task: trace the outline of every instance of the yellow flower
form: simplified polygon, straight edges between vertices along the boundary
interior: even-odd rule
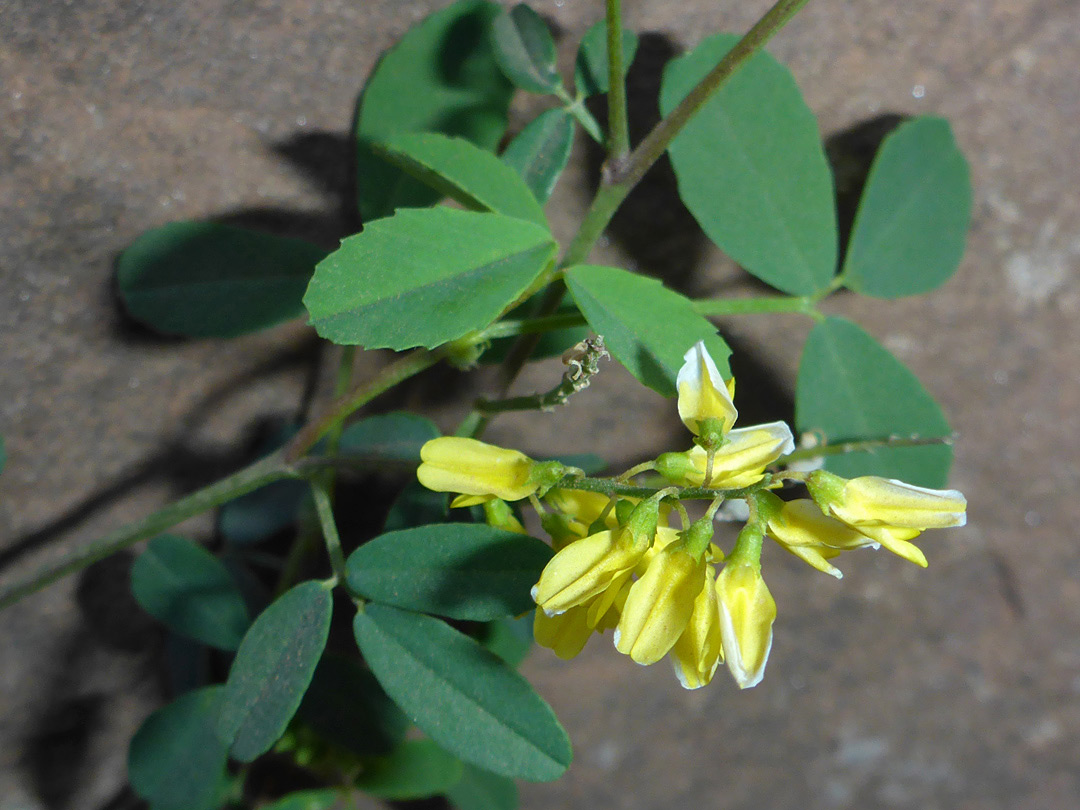
[[[624,526],[617,530],[604,530],[572,542],[557,553],[548,563],[531,593],[535,602],[549,615],[562,613],[591,599],[615,584],[619,585],[627,579],[622,575],[630,573],[647,551],[656,533],[659,513],[658,498],[653,496],[637,505]]]
[[[841,550],[853,549],[877,544],[867,536],[838,520],[824,515],[814,502],[808,499],[798,499],[778,505],[778,511],[770,517],[767,523],[767,533],[784,548],[819,570],[841,579],[843,574],[828,562],[828,558],[837,556]]]
[[[761,575],[759,565],[729,561],[717,577],[716,586],[719,603],[720,625],[725,662],[740,688],[750,688],[761,682],[773,639],[772,626],[776,616],[776,605]]]
[[[883,546],[888,550],[922,567],[927,567],[926,558],[918,547],[907,541],[919,535],[919,530],[894,527],[876,526],[853,527],[837,519],[824,515],[813,501],[806,498],[783,503],[782,508],[768,520],[768,533],[783,547],[819,570],[841,579],[842,574],[827,562],[827,558],[835,557],[842,551],[865,547],[876,548]]]
[[[490,445],[471,438],[455,437],[442,437],[427,441],[421,448],[422,463],[416,473],[421,484],[434,491],[463,493],[450,504],[456,507],[476,505],[497,498],[508,501],[520,500],[555,483],[574,468],[568,468],[558,462],[536,462],[521,452]]]
[[[707,351],[703,341],[699,341],[684,355],[684,363],[677,375],[678,408],[681,420],[696,436],[701,434],[705,420],[715,420],[720,433],[728,433],[737,418],[737,411],[733,402],[734,380],[724,381]]]
[[[599,633],[616,626],[629,588],[613,586],[587,602],[556,615],[549,615],[538,607],[535,612],[533,630],[535,640],[539,645],[552,650],[559,658],[571,659],[580,653],[594,632]],[[594,616],[600,610],[599,600],[614,590],[614,600],[607,603],[599,617]]]
[[[580,605],[557,615],[548,616],[540,607],[535,612],[533,630],[534,639],[539,645],[550,649],[559,657],[565,660],[573,658],[582,651],[593,632],[587,621],[588,606]]]
[[[709,684],[723,655],[719,610],[719,601],[715,583],[715,571],[708,564],[705,568],[705,583],[695,602],[688,624],[671,650],[670,654],[677,678],[685,689],[697,689]]]
[[[794,450],[794,440],[789,427],[783,421],[730,430],[726,435],[724,444],[714,453],[712,475],[708,486],[717,489],[731,489],[747,487],[761,480],[766,466]],[[657,460],[657,471],[673,483],[684,486],[703,486],[707,465],[707,450],[696,446],[685,453],[664,453]]]
[[[910,485],[898,480],[869,476],[846,480],[821,469],[810,474],[807,481],[811,494],[822,509],[855,528],[880,526],[918,530],[962,526],[966,523],[966,498],[957,490],[937,490]]]
[[[928,562],[921,549],[908,541],[919,535],[920,530],[901,527],[883,526],[862,526],[857,530],[872,540],[875,547],[879,545],[907,560],[924,568],[928,567]]]
[[[661,549],[649,564],[644,574],[630,589],[614,638],[616,648],[640,664],[647,665],[657,662],[672,648],[687,626],[694,608],[695,601],[703,586],[706,563],[702,554],[694,554],[684,542],[674,542]]]
[[[807,480],[808,489],[822,512],[832,516],[886,549],[922,567],[927,567],[928,563],[922,551],[909,541],[918,536],[923,529],[961,526],[966,523],[966,498],[957,490],[938,490],[914,486],[897,480],[870,476],[847,480],[822,470],[812,472]]]
[[[600,493],[569,489],[553,488],[545,496],[545,501],[555,509],[581,527],[583,536],[606,509],[605,528],[616,529],[618,525],[614,508],[608,509],[611,498]]]

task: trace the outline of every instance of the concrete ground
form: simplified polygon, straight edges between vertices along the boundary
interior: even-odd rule
[[[926,538],[926,572],[883,554],[852,555],[838,583],[771,549],[765,569],[780,611],[765,682],[742,694],[724,677],[698,693],[680,689],[666,666],[636,668],[601,639],[570,664],[537,650],[523,668],[561,716],[576,746],[576,762],[561,782],[523,786],[523,807],[647,810],[682,806],[824,810],[835,808],[1066,810],[1080,806],[1080,455],[1080,196],[1080,103],[1073,57],[1080,45],[1080,4],[1070,0],[814,1],[769,48],[793,69],[827,136],[886,113],[931,113],[949,117],[972,166],[976,205],[968,252],[958,275],[937,294],[890,303],[838,295],[826,308],[861,322],[914,370],[943,405],[959,434],[953,483],[970,497],[970,525]],[[307,329],[296,323],[234,342],[162,340],[119,316],[112,288],[113,257],[140,232],[174,219],[215,217],[280,228],[331,244],[349,227],[341,163],[355,95],[381,50],[439,2],[252,0],[0,1],[0,424],[9,457],[0,482],[0,581],[8,581],[240,463],[236,447],[257,421],[296,413],[312,384],[306,369],[317,351]],[[125,742],[161,697],[152,627],[125,596],[125,557],[34,596],[0,616],[0,810],[125,807]],[[679,430],[672,407],[610,366],[591,390],[555,415],[501,420],[489,436],[535,451],[592,449],[619,463],[667,450]],[[634,204],[597,257],[659,274],[698,293],[751,289],[742,276],[706,247],[670,203],[670,187],[661,176]],[[624,3],[630,26],[650,33],[633,85],[646,100],[665,56],[717,30],[743,30],[766,3],[656,2]],[[786,408],[806,324],[790,315],[724,322],[723,329],[769,384],[774,409]],[[563,64],[602,4],[543,0],[534,6],[560,28]],[[568,236],[586,204],[587,160],[566,174],[550,207],[558,232]],[[542,365],[521,381],[522,391],[548,386],[555,369]],[[454,414],[445,407],[432,412],[448,427]]]

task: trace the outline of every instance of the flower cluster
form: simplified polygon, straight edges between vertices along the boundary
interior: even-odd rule
[[[761,574],[761,548],[766,536],[817,569],[841,577],[829,560],[849,549],[882,547],[925,567],[925,555],[910,541],[926,529],[964,525],[966,502],[960,492],[927,489],[876,477],[844,479],[827,472],[767,472],[795,448],[790,428],[780,422],[735,429],[734,380],[724,380],[701,342],[689,350],[677,379],[679,417],[696,438],[688,451],[667,453],[614,479],[588,480],[581,471],[555,462],[536,462],[521,453],[462,438],[438,438],[424,445],[418,477],[430,489],[459,493],[452,506],[484,504],[488,522],[516,532],[525,530],[507,502],[530,498],[555,552],[531,592],[537,606],[533,629],[536,641],[565,659],[579,654],[593,634],[613,630],[616,650],[645,666],[669,656],[681,685],[692,690],[708,684],[722,661],[742,689],[759,684],[770,652],[777,606]],[[728,556],[712,542],[714,517],[725,499],[745,500],[749,517]],[[805,482],[810,498],[783,500],[775,493],[787,481]],[[654,470],[669,486],[656,489],[630,487],[630,478]],[[691,522],[681,500],[706,497],[712,500],[704,516]],[[643,498],[618,494],[626,490],[650,492]],[[677,511],[682,529],[667,525]]]

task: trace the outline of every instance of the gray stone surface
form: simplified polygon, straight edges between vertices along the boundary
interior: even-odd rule
[[[927,572],[880,553],[844,558],[846,578],[837,583],[770,549],[765,569],[780,612],[769,671],[761,686],[741,694],[723,677],[700,693],[681,690],[665,665],[638,669],[600,639],[571,664],[538,650],[524,668],[562,717],[576,745],[577,760],[563,781],[522,788],[526,808],[868,808],[1067,810],[1080,805],[1080,575],[1077,436],[1080,432],[1080,197],[1080,104],[1073,57],[1080,42],[1080,4],[1066,0],[960,0],[950,3],[816,0],[770,48],[793,68],[827,135],[889,111],[948,116],[972,165],[977,202],[968,253],[959,274],[937,294],[891,303],[837,296],[826,308],[859,321],[909,364],[945,407],[959,433],[954,481],[971,499],[968,528],[926,537]],[[302,404],[313,343],[299,323],[234,342],[157,340],[123,322],[112,299],[111,265],[115,254],[143,230],[174,219],[229,215],[326,240],[342,228],[342,175],[327,171],[348,127],[355,94],[381,49],[437,3],[189,0],[185,3],[1,0],[0,15],[0,424],[10,458],[0,481],[0,580],[7,581],[237,464],[236,444],[259,418],[288,416]],[[123,560],[89,578],[68,580],[0,615],[0,809],[104,807],[123,786],[126,739],[162,694],[153,669],[152,631],[124,595]],[[594,449],[615,461],[633,461],[682,441],[672,407],[611,367],[590,392],[553,416],[500,421],[490,436],[534,450]],[[738,292],[752,287],[671,213],[662,180],[635,207],[636,217],[653,224],[653,245],[642,244],[631,216],[598,256],[660,273],[699,292]],[[689,46],[713,30],[745,28],[765,5],[689,1],[626,4],[630,25],[652,33],[653,74],[670,42]],[[806,322],[780,316],[724,322],[723,328],[790,393]],[[575,39],[600,12],[598,6],[552,0],[535,5],[563,30],[562,56],[569,67]],[[566,236],[585,206],[586,166],[577,163],[550,204],[556,228]],[[541,365],[522,381],[522,390],[548,385],[555,368]],[[445,407],[433,413],[448,426],[455,415]],[[650,85],[647,62],[637,86]]]

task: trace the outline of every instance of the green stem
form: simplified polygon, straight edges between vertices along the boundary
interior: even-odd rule
[[[485,415],[475,408],[473,408],[457,428],[454,435],[459,437],[478,438],[484,431],[491,417]]]
[[[656,461],[646,461],[632,467],[618,476],[616,480],[624,481],[628,481],[635,476],[645,472],[655,470],[656,468]]]
[[[632,188],[659,157],[664,153],[671,142],[714,93],[720,89],[748,59],[757,53],[809,0],[778,0],[720,61],[646,137],[634,150],[611,179],[614,185]]]
[[[883,448],[912,447],[934,445],[951,445],[953,440],[951,436],[936,437],[928,438],[911,436],[913,437],[889,437],[884,439],[862,440],[828,444],[817,447],[798,449],[780,459],[775,463],[782,465],[795,461],[799,461],[826,456],[837,455],[856,452],[870,452]]]
[[[298,522],[297,530],[285,558],[275,589],[275,596],[281,595],[294,583],[299,576],[309,553],[313,550],[319,530],[308,510],[304,510]],[[332,398],[336,399],[344,395],[351,387],[357,347],[348,345],[341,347]],[[336,487],[337,467],[331,464],[318,474],[319,479],[333,502]],[[338,422],[326,435],[326,454],[331,457],[336,454],[344,428],[344,422]]]
[[[622,201],[666,150],[671,142],[715,92],[719,90],[749,58],[762,49],[771,37],[785,25],[808,0],[779,0],[688,94],[643,140],[624,160],[611,164],[602,180],[602,184],[562,261],[561,267],[567,267],[585,260]]]
[[[483,339],[495,339],[530,334],[541,334],[561,329],[585,325],[587,323],[583,316],[578,313],[568,313],[563,314],[523,319],[505,320],[494,323],[480,334]]]
[[[352,384],[354,363],[357,346],[343,346],[341,353],[332,395],[333,401],[337,401],[348,392]],[[325,433],[326,455],[332,456],[336,454],[344,428],[344,420],[339,420]],[[331,465],[322,474],[322,478],[332,502],[336,475],[336,469]]]
[[[237,472],[186,496],[142,519],[121,528],[91,543],[87,544],[40,568],[29,576],[0,589],[0,610],[62,578],[141,541],[157,535],[185,520],[279,479],[300,477],[299,471],[284,461],[283,452],[278,451]]]
[[[606,0],[606,21],[608,72],[608,159],[614,162],[620,161],[629,151],[629,136],[622,45],[622,29],[621,0]]]
[[[330,494],[325,485],[321,482],[313,480],[310,485],[321,527],[324,540],[330,560],[331,566],[338,583],[344,584],[346,580],[346,563],[334,517]]]
[[[287,461],[294,461],[310,449],[321,438],[343,422],[347,417],[380,394],[435,364],[445,355],[445,349],[433,350],[417,349],[385,367],[374,377],[332,402],[323,416],[305,426],[286,447],[284,456]]]
[[[610,496],[618,495],[639,498],[646,498],[654,496],[659,492],[674,493],[679,500],[712,500],[719,496],[729,499],[744,499],[771,483],[772,477],[768,476],[762,481],[750,487],[737,489],[721,490],[699,487],[676,488],[669,485],[659,488],[626,484],[615,478],[577,478],[569,476],[556,484],[556,488],[594,492]]]
[[[758,296],[754,297],[718,299],[699,299],[693,301],[695,311],[706,317],[719,317],[731,315],[771,313],[799,313],[814,316],[818,314],[813,301],[809,297],[789,296]]]

